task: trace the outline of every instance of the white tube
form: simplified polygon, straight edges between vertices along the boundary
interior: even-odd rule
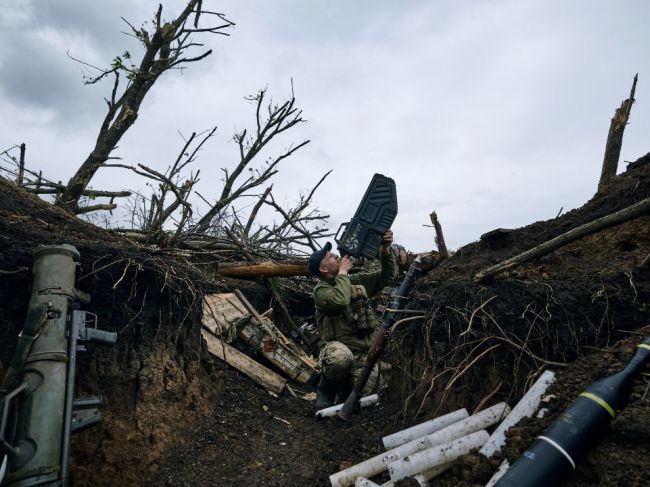
[[[391,480],[396,481],[406,477],[442,464],[450,462],[468,453],[472,450],[480,447],[488,440],[489,436],[485,429],[477,432],[414,454],[394,462],[389,465],[388,469]]]
[[[538,379],[522,398],[509,414],[491,435],[489,439],[479,452],[486,457],[489,458],[505,444],[505,432],[511,427],[517,424],[522,418],[532,416],[539,406],[542,396],[555,379],[555,374],[551,371],[545,371]]]
[[[332,487],[346,487],[354,485],[355,482],[358,477],[371,477],[385,470],[386,466],[382,461],[383,454],[381,454],[376,456],[334,474],[330,475],[329,479],[331,483]]]
[[[408,455],[466,435],[485,428],[497,422],[510,411],[506,403],[500,403],[463,420],[462,420],[429,435],[399,446],[387,452],[380,454],[334,474],[329,477],[332,487],[345,487],[352,486],[358,477],[370,478],[385,470],[390,462]]]
[[[506,458],[500,465],[497,470],[493,475],[488,482],[485,487],[493,487],[497,482],[506,472],[509,469],[510,465]]]
[[[434,478],[447,470],[453,466],[455,462],[448,462],[436,466],[426,470],[414,476],[415,479],[423,485],[427,485],[429,480]]]
[[[486,428],[498,422],[510,412],[509,408],[506,403],[502,402],[488,408],[474,415],[459,421],[429,435],[413,440],[385,453],[382,460],[386,466],[395,461],[417,452],[430,448],[434,446],[454,440],[475,432]]]
[[[334,416],[343,406],[343,403],[332,406],[316,411],[315,415],[322,418]],[[366,407],[377,403],[379,399],[378,394],[374,394],[362,397],[359,402],[361,408]]]
[[[417,481],[420,487],[426,487],[430,484],[429,483],[425,477],[421,474],[418,474],[412,477],[412,478]]]
[[[439,475],[453,466],[455,462],[447,462],[449,463],[442,464],[415,475],[411,477],[416,480],[421,487],[427,487],[429,484],[429,480]],[[395,487],[395,483],[391,480],[381,484],[381,487]]]
[[[413,440],[432,433],[452,424],[469,416],[467,410],[464,408],[411,427],[386,436],[382,439],[385,449],[389,450],[396,447]]]
[[[379,485],[372,481],[364,477],[358,477],[355,482],[354,485],[356,487],[380,487]]]

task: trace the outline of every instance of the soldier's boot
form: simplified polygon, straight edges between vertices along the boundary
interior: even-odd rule
[[[353,386],[352,382],[349,380],[342,380],[339,384],[337,391],[336,398],[336,403],[344,403],[348,397],[351,392],[352,392]]]
[[[327,379],[322,373],[317,388],[317,395],[315,405],[316,411],[333,405],[338,388],[339,382]]]

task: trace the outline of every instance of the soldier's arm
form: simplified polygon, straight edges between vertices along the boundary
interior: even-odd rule
[[[364,285],[369,296],[373,296],[386,286],[392,285],[398,273],[398,268],[396,259],[393,253],[388,249],[386,254],[382,252],[380,255],[381,270],[371,273],[354,275],[354,277],[358,279],[358,283]]]
[[[328,312],[333,312],[340,311],[346,308],[350,302],[351,296],[350,278],[346,275],[339,275],[334,278],[334,286],[318,286],[314,292],[314,301],[316,308]]]

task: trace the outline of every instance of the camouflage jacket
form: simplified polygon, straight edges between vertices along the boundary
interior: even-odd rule
[[[381,270],[371,273],[348,275],[340,275],[330,279],[321,278],[314,290],[315,315],[322,343],[335,340],[347,345],[353,353],[363,352],[367,351],[372,341],[372,335],[375,329],[375,322],[372,310],[368,302],[368,298],[376,294],[385,287],[392,284],[397,275],[397,263],[393,252],[381,256]]]

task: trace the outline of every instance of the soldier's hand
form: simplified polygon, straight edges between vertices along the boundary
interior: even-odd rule
[[[388,229],[385,233],[382,240],[382,244],[384,247],[388,247],[392,244],[393,240],[393,233],[391,229]]]
[[[351,260],[349,256],[345,256],[339,260],[339,274],[342,275],[346,275],[353,265]]]

